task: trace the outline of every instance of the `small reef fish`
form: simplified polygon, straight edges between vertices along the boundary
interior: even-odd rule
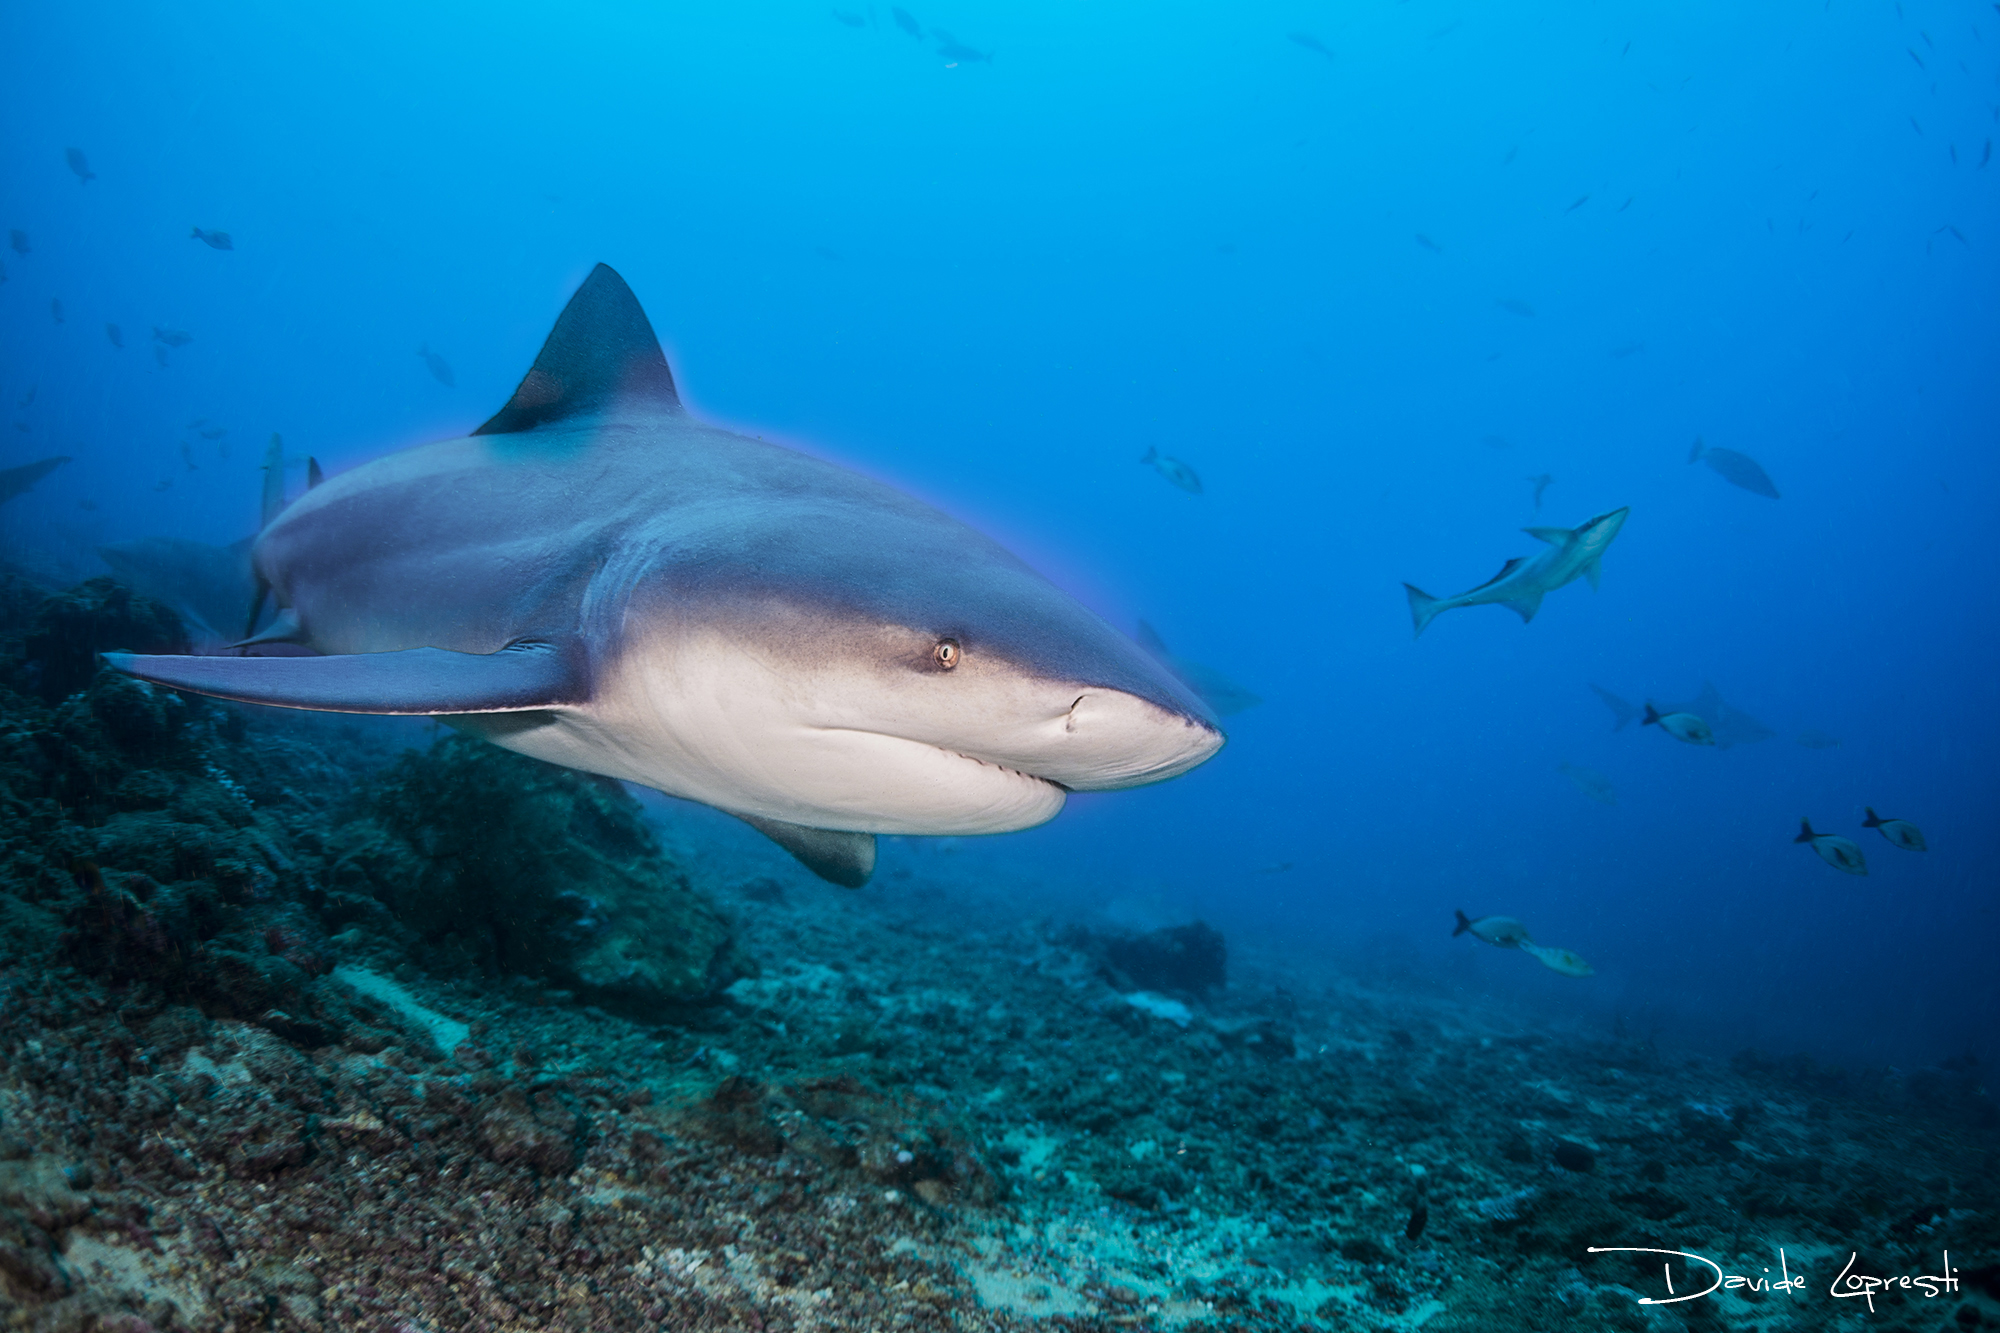
[[[1149,448],[1147,452],[1139,461],[1154,468],[1160,475],[1178,487],[1190,493],[1202,494],[1203,487],[1199,477],[1191,467],[1179,459],[1159,453],[1156,448]]]
[[[1509,559],[1492,579],[1466,592],[1440,600],[1409,584],[1404,584],[1417,636],[1441,611],[1480,604],[1501,604],[1518,613],[1525,623],[1533,620],[1545,595],[1581,577],[1586,577],[1594,590],[1599,585],[1601,556],[1621,529],[1629,513],[1629,506],[1593,518],[1575,529],[1530,526],[1522,531],[1549,544],[1550,549],[1537,557]]]
[[[54,456],[16,467],[0,470],[0,503],[4,503],[28,491],[44,477],[66,462],[71,461],[70,456]]]
[[[1564,773],[1581,793],[1593,800],[1606,805],[1617,805],[1615,790],[1607,776],[1596,770],[1571,764],[1565,761],[1559,765],[1560,771]]]
[[[63,304],[59,298],[52,298],[50,305],[50,310],[52,322],[59,325],[65,323],[65,318]]]
[[[1805,748],[1820,750],[1838,748],[1842,743],[1840,739],[1824,731],[1816,729],[1808,729],[1799,733],[1795,742]]]
[[[449,364],[439,355],[428,348],[427,343],[419,348],[418,355],[423,359],[430,374],[446,387],[455,387],[455,378]]]
[[[1530,937],[1525,926],[1516,919],[1494,915],[1471,920],[1460,910],[1456,910],[1456,925],[1452,933],[1454,938],[1469,932],[1482,941],[1504,948],[1518,947]]]
[[[193,341],[191,334],[183,331],[164,329],[156,325],[151,328],[153,341],[171,348],[180,348]]]
[[[1546,967],[1563,975],[1580,978],[1594,975],[1594,970],[1576,954],[1566,949],[1540,945],[1524,940],[1519,947]]]
[[[1715,746],[1720,749],[1772,739],[1777,734],[1754,717],[1726,702],[1712,683],[1705,681],[1702,689],[1693,701],[1682,704],[1670,703],[1660,708],[1661,714],[1682,713],[1692,714],[1709,724]]]
[[[30,240],[26,232],[19,229],[12,229],[9,234],[10,246],[16,254],[24,257],[32,252]]]
[[[1416,234],[1415,239],[1417,243],[1433,253],[1442,254],[1443,248],[1425,234]]]
[[[1714,746],[1716,742],[1711,725],[1701,717],[1691,712],[1677,711],[1662,714],[1649,701],[1645,706],[1645,715],[1641,725],[1659,725],[1667,734],[1685,743],[1696,745]]]
[[[1534,317],[1535,311],[1526,301],[1514,298],[1501,298],[1495,303],[1503,310],[1524,317]]]
[[[108,339],[115,348],[122,350],[124,346],[121,329],[114,323],[107,323],[104,328]]]
[[[1473,920],[1458,909],[1453,937],[1469,932],[1476,938],[1501,948],[1517,948],[1534,957],[1545,966],[1562,974],[1574,977],[1586,977],[1594,975],[1593,969],[1579,957],[1569,950],[1536,944],[1530,937],[1524,925],[1515,919],[1501,916],[1488,916]]]
[[[1836,835],[1816,833],[1811,827],[1808,819],[1802,818],[1800,834],[1794,839],[1795,843],[1808,843],[1827,864],[1846,873],[1863,876],[1868,874],[1864,856],[1858,846],[1848,839]]]
[[[191,229],[190,239],[199,239],[213,249],[226,251],[233,250],[233,242],[229,233],[221,231],[210,231],[196,226]]]
[[[71,147],[65,151],[66,162],[70,169],[79,179],[80,184],[85,184],[97,178],[91,170],[85,155],[79,148]]]
[[[899,7],[892,7],[890,12],[893,20],[897,26],[913,38],[921,40],[923,33],[923,29],[910,13]]]
[[[1554,479],[1550,473],[1539,474],[1525,479],[1534,485],[1533,501],[1537,513],[1541,508],[1545,492],[1552,483]]]
[[[1863,822],[1863,827],[1877,829],[1890,843],[1904,850],[1918,852],[1927,851],[1927,844],[1921,831],[1911,823],[1900,819],[1883,819],[1877,816],[1871,807],[1865,807],[1866,817]]]
[[[1294,31],[1287,34],[1288,38],[1296,44],[1331,61],[1335,59],[1334,53],[1317,38],[1306,32]]]
[[[860,28],[866,26],[866,20],[862,15],[836,10],[831,11],[833,17],[844,25],[855,28]]]
[[[208,440],[218,440],[227,435],[227,428],[217,427],[202,430],[199,432],[202,438]]]
[[[1748,456],[1733,450],[1705,446],[1704,441],[1698,437],[1689,455],[1688,462],[1705,461],[1714,471],[1732,484],[1758,495],[1775,500],[1781,498],[1778,489],[1761,466]]]

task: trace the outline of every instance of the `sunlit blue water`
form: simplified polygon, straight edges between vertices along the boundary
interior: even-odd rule
[[[6,556],[36,570],[88,576],[97,543],[159,532],[221,542],[251,531],[265,438],[338,470],[390,448],[464,432],[503,402],[574,284],[600,259],[618,266],[646,305],[698,413],[883,476],[993,531],[1120,626],[1147,618],[1173,646],[1263,695],[1208,767],[1158,789],[1075,800],[1056,824],[979,849],[1007,874],[1053,881],[1084,903],[1144,895],[1342,965],[1386,950],[1439,983],[1572,1009],[1727,1051],[1750,1043],[1902,1065],[1993,1047],[1996,398],[2000,19],[1973,3],[1694,5],[911,5],[920,38],[860,0],[851,5],[339,7],[18,6],[4,18],[0,222],[28,243],[0,254],[1,465],[65,452],[76,460],[5,510]],[[1551,595],[1532,625],[1495,606],[1449,612],[1414,641],[1401,582],[1451,595],[1538,547],[1519,527],[1574,522],[1630,504],[1596,594],[1581,581]],[[1613,721],[1588,684],[1632,700],[1690,701],[1706,681],[1777,735],[1719,751]],[[1448,935],[1454,909],[1512,914],[1598,969],[1581,983]],[[1695,437],[1755,457],[1783,494],[1773,502],[1686,461]],[[1860,841],[1873,873],[1843,876],[1791,840],[1801,817]],[[1932,850],[1905,854],[1859,826],[1865,804],[1921,825]],[[1206,488],[1191,496],[1137,462],[1149,447],[1187,461]],[[1558,766],[1602,772],[1617,804],[1589,800]]]

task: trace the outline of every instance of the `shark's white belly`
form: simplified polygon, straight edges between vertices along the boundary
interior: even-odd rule
[[[548,761],[625,780],[726,811],[817,828],[883,834],[960,836],[1015,831],[1044,823],[1060,812],[1067,798],[1063,788],[1015,769],[902,737],[817,721],[752,659],[710,648],[663,656],[640,651],[607,665],[589,703],[550,711],[542,726],[476,728],[497,744]]]

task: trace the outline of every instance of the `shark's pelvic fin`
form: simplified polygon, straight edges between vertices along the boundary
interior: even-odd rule
[[[307,476],[308,490],[316,488],[324,481],[324,474],[320,464],[316,457],[308,457],[307,462],[308,467]]]
[[[1601,560],[1593,560],[1584,568],[1583,573],[1594,592],[1599,589],[1601,577]]]
[[[1573,530],[1559,527],[1535,526],[1522,529],[1524,533],[1551,545],[1560,546],[1574,536]]]
[[[1538,589],[1502,603],[1519,614],[1525,623],[1531,622],[1541,605],[1544,595],[1542,590]]]
[[[297,643],[302,635],[302,627],[294,611],[290,608],[283,608],[266,628],[229,646],[233,648],[241,648],[268,643]]]
[[[876,842],[873,834],[845,832],[808,827],[749,815],[738,815],[742,820],[781,846],[820,878],[844,887],[859,888],[866,883],[873,871],[876,859]]]
[[[571,418],[599,413],[619,402],[643,402],[678,411],[679,402],[672,375],[651,325],[632,291],[614,270],[600,262],[569,300],[535,361],[507,404],[473,433],[480,436],[524,432]]]
[[[225,699],[321,711],[405,715],[439,715],[536,710],[587,699],[589,682],[578,650],[548,642],[524,641],[487,655],[426,648],[393,652],[307,657],[240,657],[103,654],[111,667],[161,685]]]

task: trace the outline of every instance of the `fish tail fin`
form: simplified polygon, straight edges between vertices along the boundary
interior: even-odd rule
[[[190,239],[199,239],[202,235],[201,229],[197,226],[191,228]]]
[[[1702,457],[1705,447],[1702,437],[1697,437],[1687,460],[1690,464],[1697,461]]]
[[[1139,461],[1143,464],[1152,464],[1158,459],[1157,449],[1154,447],[1149,447],[1145,454]]]
[[[1414,626],[1414,636],[1419,636],[1439,611],[1439,600],[1412,585],[1404,583]]]
[[[1875,813],[1871,807],[1864,807],[1866,815],[1862,825],[1865,828],[1879,828],[1883,822]]]
[[[1452,933],[1454,938],[1468,931],[1472,924],[1462,910],[1455,910],[1456,920],[1456,925]]]
[[[1808,818],[1801,817],[1801,833],[1794,839],[1795,843],[1808,843],[1813,841],[1819,836],[1811,828]]]
[[[1651,725],[1658,724],[1661,720],[1661,715],[1649,701],[1644,704],[1644,715],[1641,725]]]

